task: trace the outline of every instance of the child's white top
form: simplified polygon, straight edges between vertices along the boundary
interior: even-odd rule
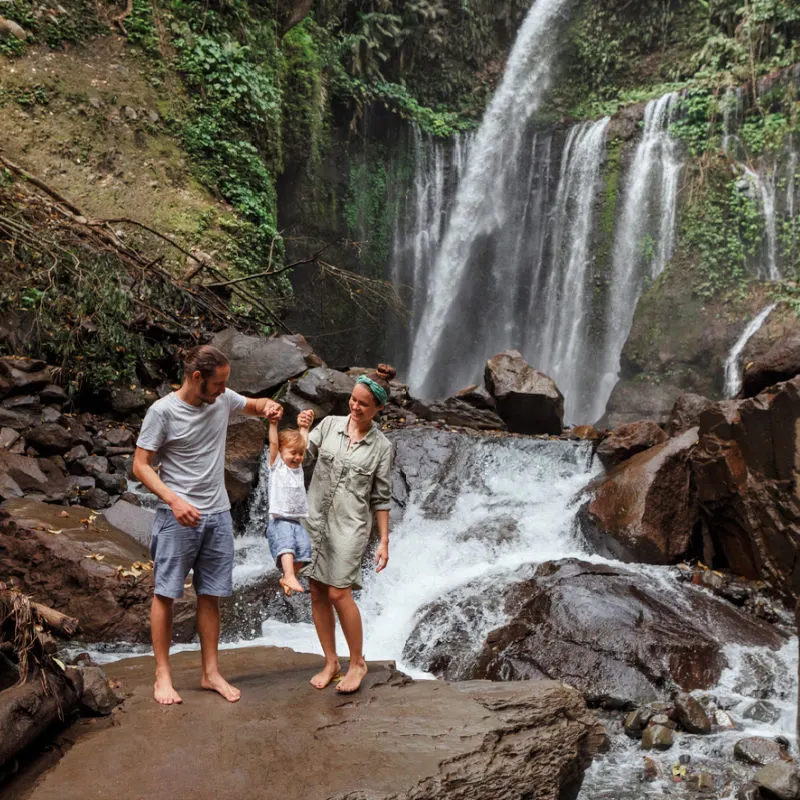
[[[276,517],[292,519],[300,519],[308,516],[308,505],[302,465],[296,468],[287,467],[279,452],[270,468],[269,483],[269,513],[271,517]]]

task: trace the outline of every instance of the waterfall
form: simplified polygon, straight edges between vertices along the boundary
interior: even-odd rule
[[[648,103],[645,112],[643,136],[637,147],[624,189],[622,210],[615,228],[611,278],[606,313],[606,334],[604,375],[597,402],[604,408],[618,379],[621,352],[630,331],[637,302],[647,282],[658,277],[673,254],[675,243],[675,227],[678,185],[683,166],[679,143],[669,134],[669,127],[675,121],[679,97],[675,92]]]
[[[738,134],[743,117],[744,103],[744,90],[740,87],[728,87],[722,100],[723,124],[722,151],[738,158],[741,147],[741,141]]]
[[[775,168],[763,174],[742,165],[746,180],[753,187],[763,221],[766,240],[766,245],[763,249],[763,260],[758,263],[756,270],[757,277],[772,281],[777,281],[781,279],[781,273],[778,267],[777,258],[777,233],[776,208]]]
[[[537,0],[527,15],[513,48],[501,83],[487,110],[470,152],[465,174],[455,199],[453,213],[437,255],[429,282],[427,299],[414,337],[409,378],[412,387],[423,395],[441,391],[441,382],[437,384],[442,345],[452,347],[453,341],[446,342],[447,323],[454,307],[458,307],[459,293],[466,272],[481,257],[480,246],[483,239],[504,228],[511,222],[514,209],[508,202],[519,173],[520,157],[527,141],[526,127],[550,86],[560,29],[564,26],[563,12],[572,0]]]
[[[756,334],[777,304],[773,303],[764,308],[746,327],[731,349],[724,366],[724,397],[731,398],[737,396],[742,386],[742,373],[739,362],[740,357],[749,340]]]

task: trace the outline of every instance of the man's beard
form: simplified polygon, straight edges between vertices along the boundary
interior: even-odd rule
[[[209,393],[208,388],[208,383],[204,378],[201,383],[199,396],[199,400],[203,403],[208,404],[213,404],[217,398],[218,395],[212,397]]]

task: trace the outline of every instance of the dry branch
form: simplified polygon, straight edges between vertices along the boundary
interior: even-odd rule
[[[31,608],[42,624],[54,632],[60,635],[68,638],[74,635],[77,631],[79,627],[79,621],[45,605],[31,601]]]

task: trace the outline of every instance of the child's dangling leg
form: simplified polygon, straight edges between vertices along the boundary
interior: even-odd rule
[[[293,552],[285,552],[280,557],[280,561],[283,575],[279,582],[285,594],[290,597],[293,592],[303,593],[306,591],[297,578],[295,572],[295,560]]]

